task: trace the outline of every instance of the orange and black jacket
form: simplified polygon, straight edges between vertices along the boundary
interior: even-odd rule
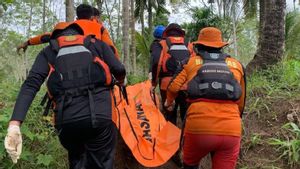
[[[230,70],[233,74],[235,78],[241,86],[242,90],[242,95],[239,100],[235,102],[231,101],[226,101],[222,102],[218,101],[199,101],[191,103],[187,112],[185,131],[194,134],[209,134],[220,135],[241,136],[241,117],[240,117],[243,112],[245,104],[246,85],[245,79],[245,75],[242,64],[241,64],[234,58],[229,57],[225,60]],[[177,94],[182,86],[186,84],[193,79],[204,62],[200,56],[190,57],[190,58],[181,71],[175,76],[171,82],[168,87],[167,94],[167,101],[169,104],[173,102]]]
[[[49,45],[40,52],[36,58],[28,75],[22,86],[18,96],[16,102],[11,120],[23,121],[32,102],[36,94],[46,79],[48,75],[50,69],[48,64],[55,59],[56,55],[55,51],[53,51]],[[85,96],[80,96],[68,101],[71,103],[63,109],[64,113],[64,122],[70,122],[90,118],[89,99]],[[96,118],[105,119],[111,120],[113,111],[112,106],[107,105],[113,105],[112,101],[111,92],[111,86],[104,86],[97,89],[97,93],[94,94],[95,109]],[[125,68],[121,62],[116,58],[112,50],[107,44],[100,40],[96,40],[94,44],[96,48],[100,48],[102,51],[102,57],[104,62],[109,66],[111,74],[119,81],[123,81],[126,73]]]
[[[118,52],[113,42],[110,37],[108,30],[101,24],[97,22],[83,19],[85,20],[77,20],[73,23],[78,23],[84,30],[84,35],[94,34],[95,35],[97,39],[101,40],[111,47],[115,55],[119,58]],[[28,43],[28,45],[37,45],[45,43],[47,43],[50,41],[51,33],[47,32],[45,33],[31,38],[27,41]]]

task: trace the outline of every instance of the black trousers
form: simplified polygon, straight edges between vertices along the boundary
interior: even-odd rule
[[[68,151],[69,167],[71,169],[113,169],[113,162],[115,151],[116,142],[117,136],[117,131],[116,127],[112,121],[103,119],[99,123],[96,128],[92,128],[90,119],[87,119],[72,123],[64,124],[58,129],[60,141],[64,148]]]
[[[186,101],[186,97],[183,91],[179,91],[178,94],[178,95],[175,100],[175,107],[173,111],[169,111],[163,106],[165,116],[166,120],[170,121],[172,123],[177,126],[177,114],[178,106],[180,109],[180,117],[183,123],[188,107],[188,103]],[[160,90],[161,97],[162,103],[163,104],[164,104],[167,96],[166,95],[166,90]]]

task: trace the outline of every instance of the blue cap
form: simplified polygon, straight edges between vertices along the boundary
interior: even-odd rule
[[[157,25],[159,26],[156,26],[154,30],[153,35],[155,38],[162,38],[163,33],[165,29],[165,27],[161,25]]]

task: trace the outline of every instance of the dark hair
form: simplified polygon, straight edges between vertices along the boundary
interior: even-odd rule
[[[100,18],[100,12],[97,8],[93,7],[93,16],[99,16]]]
[[[93,15],[93,7],[89,5],[85,4],[80,4],[76,9],[76,14],[78,19],[90,19]]]
[[[221,53],[221,49],[223,48],[218,48],[206,46],[201,44],[195,44],[194,47],[196,50],[195,52],[198,53],[200,51],[206,51],[210,53]]]

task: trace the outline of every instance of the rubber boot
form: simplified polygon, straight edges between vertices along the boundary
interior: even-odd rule
[[[199,167],[199,165],[192,166],[186,165],[188,164],[183,164],[184,168],[182,169],[198,169]]]

